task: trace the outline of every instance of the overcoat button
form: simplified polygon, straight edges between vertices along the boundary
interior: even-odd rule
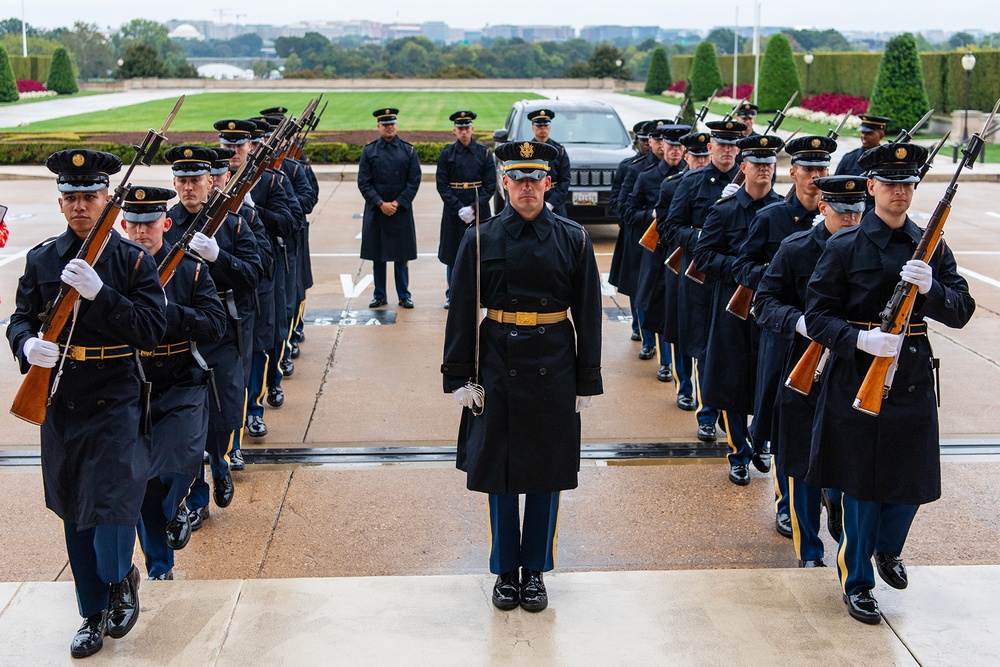
[[[518,333],[515,329],[515,331],[511,331],[510,335],[513,337],[515,337],[519,334]]]
[[[69,401],[66,405],[68,409],[73,409],[75,408],[75,404],[73,401]]]
[[[912,385],[908,387],[908,392],[912,393],[915,391],[916,387],[913,385]]]
[[[914,346],[909,346],[909,348],[908,348],[910,353],[916,353],[917,351],[916,347]]]
[[[511,369],[508,374],[512,377],[516,376],[517,374],[517,373],[515,369]]]
[[[539,374],[544,376],[547,372],[546,368],[540,368],[539,370]]]
[[[545,305],[547,305],[547,300],[546,298],[542,298],[540,301],[540,304],[544,306]]]
[[[538,331],[539,334],[544,334],[545,332],[545,328],[543,327],[538,327],[537,331]]]
[[[163,362],[159,360],[158,359],[155,363],[155,365],[157,368],[161,368],[163,366]]]
[[[96,364],[96,368],[99,369],[104,369],[105,365],[103,362],[99,362]]]
[[[516,305],[518,302],[519,301],[515,298],[513,298],[509,301],[512,305]]]
[[[106,405],[106,401],[102,399],[97,402],[97,407],[103,407]]]

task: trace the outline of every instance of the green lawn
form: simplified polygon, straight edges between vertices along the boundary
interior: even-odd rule
[[[454,126],[447,117],[455,111],[469,109],[479,114],[475,124],[482,130],[492,130],[503,126],[513,102],[522,99],[535,99],[541,96],[526,92],[454,92],[373,91],[369,92],[337,92],[324,94],[324,101],[330,100],[318,130],[342,130],[373,129],[377,126],[371,112],[380,106],[400,108],[398,124],[401,133],[411,130],[449,130]],[[297,116],[317,93],[269,91],[263,92],[204,93],[189,95],[171,127],[175,131],[211,130],[215,121],[227,118],[244,118],[257,115],[261,109],[281,105]],[[159,128],[176,100],[167,99],[104,111],[71,116],[19,126],[16,132],[76,132],[80,133],[144,131],[151,127]]]

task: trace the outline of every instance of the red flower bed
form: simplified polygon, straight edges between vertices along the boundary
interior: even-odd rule
[[[823,93],[810,97],[804,98],[800,105],[804,109],[832,114],[843,114],[853,109],[854,114],[866,113],[870,102],[862,97],[857,97],[841,94]]]
[[[686,85],[686,80],[682,80],[673,83],[669,86],[667,90],[671,92],[679,93],[683,93],[685,89]]]
[[[751,99],[753,91],[753,84],[742,84],[736,87],[735,94],[731,85],[721,90],[718,94],[719,97],[727,97],[739,100],[740,99]]]
[[[18,91],[20,93],[47,92],[48,90],[44,83],[31,80],[19,80],[16,82]]]

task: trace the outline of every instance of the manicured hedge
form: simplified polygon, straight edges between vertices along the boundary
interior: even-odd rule
[[[16,80],[27,80],[44,81],[48,80],[50,70],[51,66],[52,56],[30,56],[26,57],[15,55],[10,55],[10,59]]]

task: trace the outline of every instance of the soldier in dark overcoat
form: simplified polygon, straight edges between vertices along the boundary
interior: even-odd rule
[[[76,255],[109,200],[109,176],[121,171],[121,159],[107,153],[73,149],[53,153],[45,165],[58,176],[59,206],[68,224],[66,231],[29,251],[16,294],[16,308],[7,327],[7,338],[23,374],[33,365],[53,370],[50,381],[50,401],[40,430],[42,475],[46,506],[61,518],[81,616],[86,619],[71,642],[71,656],[84,657],[101,650],[105,634],[119,639],[132,629],[139,615],[139,572],[132,563],[135,532],[150,467],[150,441],[141,431],[140,383],[136,351],[155,348],[166,328],[165,302],[154,261],[149,252],[111,230],[101,255],[92,266]],[[37,333],[48,305],[55,299],[63,282],[81,295],[57,343],[42,340]]]
[[[359,165],[358,186],[365,201],[360,258],[372,260],[375,286],[370,308],[387,305],[386,278],[386,262],[394,262],[394,281],[400,307],[412,309],[413,303],[408,286],[409,279],[407,262],[417,258],[417,247],[412,203],[421,182],[421,170],[418,156],[413,146],[396,135],[397,108],[383,108],[372,113],[378,120],[380,138],[366,145],[362,152]]]
[[[457,467],[467,473],[467,488],[489,494],[492,543],[489,571],[498,575],[492,601],[501,610],[520,606],[538,612],[548,604],[541,572],[554,568],[559,492],[577,487],[580,450],[580,410],[603,391],[600,366],[602,312],[600,278],[589,235],[581,225],[554,214],[543,205],[550,161],[558,156],[553,147],[536,142],[502,144],[496,152],[504,167],[503,187],[509,192],[509,204],[496,216],[480,225],[478,245],[475,227],[467,231],[457,256],[452,303],[446,327],[443,365],[444,389],[464,405],[458,439]],[[518,495],[526,494],[524,524],[519,519]],[[481,259],[481,295],[476,290],[477,254]],[[480,321],[480,304],[487,309],[486,319]]]
[[[892,587],[905,588],[907,580],[901,553],[911,523],[919,505],[940,498],[940,446],[933,370],[936,366],[927,334],[927,317],[947,327],[961,328],[970,320],[976,305],[947,245],[942,241],[928,264],[912,257],[923,233],[906,214],[928,150],[913,144],[888,144],[864,153],[860,164],[871,174],[867,189],[875,199],[875,207],[858,226],[831,237],[807,287],[805,322],[808,334],[833,352],[824,372],[815,417],[810,465],[806,480],[814,486],[841,489],[844,527],[837,563],[844,598],[851,616],[866,623],[880,623],[879,607],[871,592],[874,587],[873,555],[880,575]],[[852,408],[853,402],[874,357],[898,357],[889,392],[877,417]],[[906,332],[897,336],[880,331],[880,316],[901,277],[918,291]]]
[[[436,188],[443,203],[438,254],[438,258],[446,267],[446,277],[448,286],[444,307],[449,308],[451,277],[459,245],[468,226],[474,222],[477,216],[483,220],[491,217],[490,201],[496,192],[496,173],[494,161],[487,148],[477,143],[473,136],[475,112],[464,110],[451,114],[448,119],[453,122],[456,141],[442,150],[437,161]]]
[[[880,145],[884,137],[890,119],[889,117],[866,114],[859,114],[858,118],[862,121],[859,127],[862,145],[844,154],[841,158],[835,171],[835,175],[846,175],[865,176],[864,172],[860,164],[860,158],[867,151]]]
[[[546,143],[556,149],[557,153],[556,157],[550,161],[550,170],[551,186],[545,193],[545,204],[555,214],[563,217],[567,216],[566,202],[569,191],[571,174],[571,165],[567,152],[561,144],[550,138],[551,123],[555,115],[554,111],[547,109],[539,109],[530,112],[525,116],[532,122],[532,129],[536,142]]]

